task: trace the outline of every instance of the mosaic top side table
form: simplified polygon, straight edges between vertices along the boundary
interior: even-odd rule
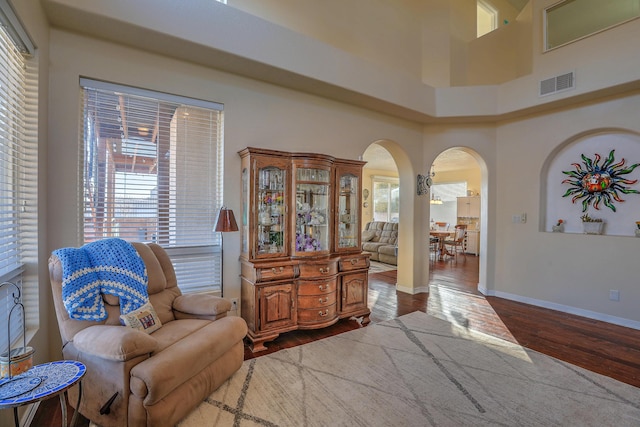
[[[59,396],[62,409],[62,426],[67,427],[66,399],[68,389],[77,383],[79,387],[78,399],[75,411],[70,424],[75,425],[82,394],[82,385],[81,380],[87,371],[85,365],[77,361],[63,360],[37,365],[22,374],[9,379],[0,379],[0,409],[13,408],[15,426],[19,427],[18,407],[51,398],[57,395]]]

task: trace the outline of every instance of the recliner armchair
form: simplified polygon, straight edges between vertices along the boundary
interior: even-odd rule
[[[226,316],[232,303],[219,297],[200,294],[180,294],[171,260],[162,247],[156,244],[132,243],[147,268],[149,299],[162,325],[151,334],[121,325],[119,299],[111,295],[103,295],[108,317],[103,322],[70,319],[62,299],[62,267],[60,259],[54,254],[49,258],[49,269],[55,308],[62,340],[62,353],[64,358],[83,362],[87,367],[87,372],[83,380],[82,399],[79,410],[82,415],[101,426],[173,426],[188,414],[235,372],[241,367],[244,357],[244,338],[247,332],[246,322],[238,316]],[[75,387],[70,390],[70,402],[76,404],[77,392]]]

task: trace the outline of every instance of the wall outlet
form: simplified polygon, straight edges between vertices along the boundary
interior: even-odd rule
[[[237,311],[238,307],[238,299],[236,298],[232,298],[231,301],[232,306],[231,310],[236,311]]]
[[[609,299],[612,301],[620,301],[620,292],[617,290],[610,290]]]

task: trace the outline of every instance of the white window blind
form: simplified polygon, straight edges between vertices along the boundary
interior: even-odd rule
[[[219,291],[221,276],[221,237],[213,231],[215,216],[222,203],[223,141],[223,112],[220,104],[90,80],[82,78],[83,96],[83,145],[81,165],[84,171],[82,201],[84,208],[82,230],[85,243],[108,237],[118,237],[129,241],[156,242],[168,251],[175,268],[179,286],[183,292],[208,291]]]
[[[373,185],[373,201],[374,221],[397,221],[399,217],[399,179],[391,177],[374,176],[372,177]]]
[[[18,20],[6,1],[0,0],[0,283],[8,281],[17,285],[19,289],[9,285],[0,287],[0,353],[6,352],[9,346],[13,347],[24,339],[23,328],[36,330],[39,320],[37,269],[37,77],[37,58],[29,56],[33,48]],[[17,297],[25,307],[26,315],[15,309],[9,324],[9,315]]]

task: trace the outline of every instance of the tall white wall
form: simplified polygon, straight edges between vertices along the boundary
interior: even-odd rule
[[[414,178],[422,155],[422,129],[420,125],[317,97],[133,49],[57,30],[52,30],[50,70],[51,92],[49,150],[48,164],[56,171],[56,178],[49,181],[47,192],[56,205],[47,218],[49,226],[49,249],[78,245],[77,226],[81,207],[78,203],[78,192],[81,187],[78,176],[79,106],[80,76],[223,103],[225,116],[225,178],[224,200],[226,205],[237,211],[240,207],[240,159],[236,152],[247,146],[271,148],[289,151],[326,153],[338,157],[357,159],[371,143],[384,138],[397,144],[407,156],[418,164],[405,161],[404,172]],[[224,278],[238,278],[240,271],[238,261],[240,236],[225,238]],[[225,285],[225,297],[239,297],[240,281],[230,279]],[[406,269],[412,273],[405,279],[405,287],[411,287],[414,274],[409,250],[407,255]],[[405,185],[407,193],[404,197],[409,202],[413,187]],[[405,215],[414,215],[410,208]]]
[[[370,0],[329,0],[325,1],[309,0],[228,0],[226,5],[239,9],[329,44],[370,62],[376,66],[393,69],[397,72],[417,78],[421,77],[421,34],[424,24],[423,18],[427,9],[427,3],[422,0],[382,0],[374,2]]]
[[[636,132],[640,131],[640,124],[637,119],[637,106],[640,101],[640,93],[636,91],[624,96],[501,124],[497,128],[496,194],[494,215],[496,220],[495,240],[496,250],[495,258],[496,278],[493,290],[496,295],[522,300],[635,327],[640,326],[640,315],[637,308],[640,300],[638,250],[638,239],[630,236],[600,236],[542,231],[540,225],[544,212],[540,212],[541,184],[546,178],[542,168],[556,148],[577,135],[601,128],[618,128]],[[512,223],[512,215],[527,214],[527,223]],[[620,290],[621,301],[609,301],[610,289]],[[629,222],[629,216],[619,213],[610,216]],[[580,208],[576,205],[573,223],[580,217]],[[629,163],[639,162],[638,158],[628,158]],[[600,148],[608,154],[609,147],[604,145]],[[624,198],[640,198],[640,195],[629,195]]]

